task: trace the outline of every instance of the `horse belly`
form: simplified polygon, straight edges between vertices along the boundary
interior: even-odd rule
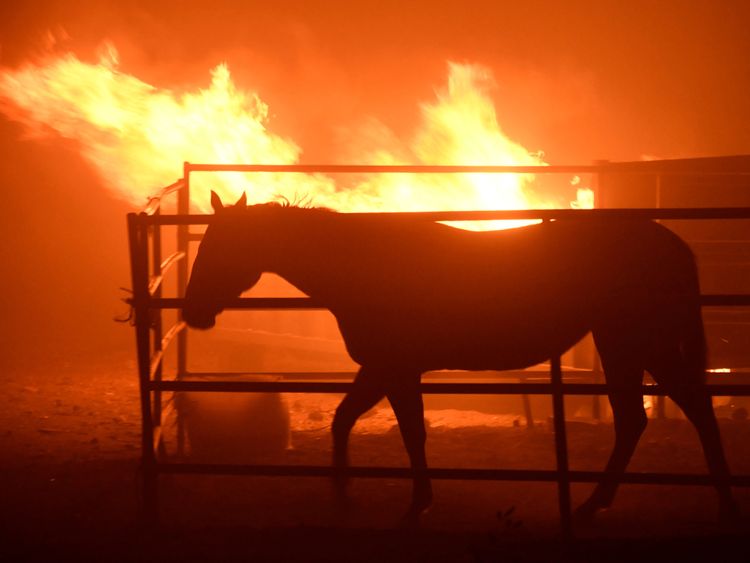
[[[503,316],[474,315],[403,315],[400,320],[370,316],[367,325],[341,324],[342,334],[351,357],[360,365],[387,365],[396,368],[407,368],[423,371],[443,369],[493,370],[520,369],[548,360],[551,356],[562,354],[584,336],[590,328],[588,322],[580,315],[566,315],[560,312],[551,316],[516,318]]]
[[[590,330],[586,322],[572,318],[564,322],[548,323],[525,322],[508,325],[504,324],[464,326],[448,332],[448,338],[427,338],[424,343],[425,358],[437,360],[440,365],[431,369],[485,369],[500,370],[525,368],[543,362],[554,356],[561,355],[582,338]]]

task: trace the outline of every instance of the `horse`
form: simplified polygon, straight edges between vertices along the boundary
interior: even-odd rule
[[[617,436],[606,469],[591,495],[573,513],[578,521],[590,521],[598,511],[611,506],[618,484],[647,423],[642,394],[643,373],[647,370],[696,427],[718,495],[720,519],[733,520],[738,512],[729,487],[729,472],[711,399],[705,387],[706,349],[695,260],[687,244],[666,227],[649,220],[588,218],[550,221],[514,229],[477,232],[395,216],[354,216],[325,209],[271,203],[248,206],[244,194],[235,205],[225,206],[213,191],[210,199],[215,212],[198,249],[184,299],[182,317],[191,328],[212,328],[225,303],[255,285],[264,271],[275,273],[330,310],[336,319],[348,353],[360,367],[350,389],[337,408],[332,424],[334,481],[338,499],[346,499],[347,446],[350,432],[358,418],[386,396],[395,414],[411,466],[413,496],[404,520],[416,522],[433,501],[425,450],[426,435],[420,382],[423,372],[438,370],[499,370],[522,369],[561,355],[590,331],[599,352]]]

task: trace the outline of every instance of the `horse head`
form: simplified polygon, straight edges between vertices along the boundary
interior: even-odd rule
[[[253,256],[257,257],[257,246],[253,245],[253,253],[249,247],[253,238],[249,225],[247,213],[248,208],[245,194],[232,206],[225,207],[217,194],[211,191],[211,199],[214,215],[205,232],[192,268],[190,279],[186,291],[182,314],[184,320],[193,328],[206,329],[213,327],[217,315],[224,310],[227,301],[237,297],[258,282],[263,271]]]

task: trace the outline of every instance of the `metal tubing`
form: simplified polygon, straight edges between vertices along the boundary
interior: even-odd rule
[[[177,228],[177,252],[183,253],[183,257],[179,262],[177,272],[177,294],[181,296],[184,295],[188,279],[189,253],[189,224],[180,224]],[[187,162],[183,164],[183,173],[182,186],[178,193],[178,215],[183,216],[188,215],[190,210],[190,189],[189,166]],[[177,354],[177,372],[179,377],[187,371],[187,331],[181,331],[178,337]],[[181,311],[178,314],[178,320],[183,321]]]
[[[162,349],[165,350],[169,345],[175,336],[179,334],[181,331],[185,330],[187,326],[185,322],[178,322],[171,327],[167,332],[162,339]]]
[[[526,209],[504,210],[386,212],[344,212],[340,214],[353,218],[386,218],[396,221],[404,220],[439,221],[518,220],[566,220],[570,219],[583,220],[619,219],[672,220],[750,219],[750,207],[717,207],[715,208],[645,208],[573,209]],[[212,222],[214,215],[206,214],[191,214],[152,216],[145,220],[150,223],[177,225],[204,225]]]
[[[188,275],[190,241],[199,241],[203,235],[190,232],[189,225],[209,224],[213,219],[211,215],[190,215],[190,173],[207,171],[285,173],[382,173],[419,174],[492,173],[496,174],[611,173],[655,175],[660,182],[661,175],[698,173],[720,176],[726,174],[750,174],[750,157],[726,157],[717,171],[716,162],[699,159],[669,163],[603,163],[592,166],[403,166],[337,165],[223,165],[183,163],[183,178],[162,190],[158,196],[150,200],[144,214],[128,214],[128,221],[133,287],[143,432],[144,505],[147,516],[156,519],[158,506],[157,479],[159,473],[194,473],[293,476],[332,476],[333,468],[326,466],[252,466],[244,465],[159,463],[157,453],[161,440],[161,412],[151,410],[151,392],[157,401],[163,391],[291,392],[347,392],[350,385],[341,373],[329,374],[335,381],[310,381],[327,374],[298,373],[277,374],[281,381],[205,381],[185,380],[185,376],[199,377],[211,374],[189,374],[187,368],[187,332],[181,318],[162,338],[158,323],[151,356],[151,313],[156,313],[157,323],[161,322],[161,309],[181,309]],[[564,409],[564,395],[602,395],[614,388],[600,383],[563,383],[561,362],[559,356],[550,361],[550,382],[528,383],[524,377],[521,383],[471,382],[423,382],[421,392],[441,394],[551,394],[553,405],[557,470],[525,470],[433,468],[427,471],[432,478],[442,479],[540,481],[557,482],[562,532],[565,538],[572,538],[570,482],[598,482],[604,473],[569,471]],[[566,220],[610,220],[640,218],[645,220],[722,219],[750,219],[750,207],[740,208],[614,209],[570,210],[451,211],[393,213],[351,213],[346,216],[368,219],[379,217],[395,220],[454,221],[513,219]],[[323,309],[323,305],[308,298],[252,298],[229,300],[225,306],[235,309]],[[642,474],[625,473],[622,483],[696,485],[714,485],[710,475]],[[176,334],[178,344],[176,381],[159,381],[163,351]],[[355,467],[346,471],[352,477],[412,477],[411,469],[403,468]],[[177,225],[177,253],[159,263],[161,225]],[[750,306],[750,295],[702,295],[703,306]],[[163,273],[177,262],[177,298],[161,298],[161,288]],[[748,396],[749,385],[714,384],[707,387],[711,395]],[[161,197],[177,190],[178,194],[177,215],[160,215]],[[155,275],[149,279],[148,226],[154,228],[152,266]],[[750,475],[734,476],[729,479],[734,486],[750,486]],[[654,385],[642,385],[644,394],[664,396],[666,392]],[[181,451],[185,433],[178,419],[178,455]],[[296,375],[304,381],[289,381]],[[586,371],[577,370],[576,375],[586,375]]]
[[[691,174],[723,175],[750,174],[750,158],[746,156],[725,157],[721,166],[717,166],[716,159],[699,159],[651,162],[604,162],[593,165],[553,165],[511,166],[485,165],[470,166],[464,165],[341,165],[315,164],[306,165],[296,164],[190,164],[185,168],[189,172],[258,172],[281,173],[386,173],[409,173],[416,174],[433,173],[440,174],[463,173],[506,173],[551,174],[567,173],[576,174],[610,173],[643,175],[662,174]]]
[[[148,215],[153,215],[156,211],[160,209],[162,199],[167,195],[182,188],[184,182],[180,179],[161,190],[157,195],[150,198],[149,199],[147,204],[142,211],[144,213]]]
[[[160,339],[160,348],[154,352],[150,359],[150,375],[151,381],[149,385],[151,390],[155,391],[155,404],[156,402],[156,397],[161,398],[161,392],[167,390],[172,390],[163,387],[159,384],[163,381],[161,375],[164,352],[175,336],[179,334],[187,325],[183,322],[179,322],[172,326],[165,336]],[[162,418],[155,416],[156,424],[160,424]],[[159,401],[159,408],[161,408],[161,401]],[[181,383],[178,379],[175,383]]]
[[[161,294],[155,295],[156,292],[163,282],[164,276],[176,263],[185,258],[185,253],[178,251],[171,254],[160,263],[158,267],[158,274],[152,276],[149,282],[149,292],[152,296],[161,297]]]
[[[304,297],[294,298],[282,298],[270,297],[268,298],[238,298],[227,301],[225,308],[242,309],[326,309],[323,305],[309,298]],[[184,298],[161,298],[161,299],[151,299],[151,306],[155,309],[182,309],[184,302]],[[182,374],[188,371],[183,369]]]
[[[347,393],[351,388],[351,382],[301,381],[192,381],[183,379],[177,380],[154,382],[149,384],[150,389],[166,391],[215,392],[250,392],[254,393],[273,392],[296,393]],[[469,382],[465,383],[421,383],[420,392],[427,394],[441,394],[510,395],[524,394],[531,395],[550,395],[557,388],[551,383],[496,383]],[[565,395],[605,395],[617,387],[605,384],[562,383],[559,387]],[[702,388],[714,396],[749,396],[750,385],[738,385],[708,385]],[[644,395],[661,396],[667,395],[667,391],[657,385],[642,385],[642,391]]]
[[[462,383],[469,381],[491,381],[523,378],[525,382],[539,380],[545,382],[549,382],[549,370],[547,366],[542,365],[537,369],[497,371],[490,370],[480,371],[455,370],[426,372],[422,380],[426,382],[445,381],[450,382],[457,379]],[[358,372],[354,371],[286,371],[282,372],[264,371],[228,371],[224,372],[192,371],[187,374],[190,378],[207,380],[218,377],[236,377],[255,378],[256,381],[271,378],[278,380],[290,379],[295,380],[311,380],[315,381],[324,380],[352,381]],[[594,371],[578,368],[567,368],[566,379],[575,379],[586,382]]]
[[[555,165],[549,166],[533,165],[529,166],[467,165],[369,165],[351,164],[337,165],[317,164],[303,165],[299,164],[289,165],[259,164],[189,164],[189,172],[233,172],[256,173],[301,173],[308,174],[323,173],[338,174],[342,173],[353,174],[371,173],[386,174],[430,174],[481,173],[504,174],[510,173],[537,174],[572,173],[591,173],[599,171],[599,167],[590,165]]]
[[[564,392],[562,384],[562,377],[561,360],[559,356],[553,356],[550,360],[550,373],[553,409],[557,471],[558,497],[561,522],[561,530],[563,538],[568,539],[572,538],[572,521],[568,456],[564,407]]]
[[[297,465],[193,464],[189,463],[159,463],[159,472],[173,474],[254,475],[258,476],[293,477],[331,477],[342,473],[351,478],[396,478],[413,479],[413,473],[410,468],[404,467],[351,466],[344,469],[335,469],[331,466]],[[558,482],[558,472],[554,470],[476,469],[468,468],[429,468],[425,471],[430,478],[448,480],[492,480]],[[675,473],[624,473],[619,481],[624,484],[641,484],[695,486],[712,486],[716,484],[711,475]],[[577,483],[596,483],[600,481],[605,472],[583,471],[568,471],[569,481]],[[730,485],[745,487],[750,486],[750,475],[734,475],[729,478]]]
[[[601,364],[601,360],[597,350],[594,346],[593,353],[593,367],[591,371],[592,379],[595,384],[601,384],[604,380],[604,376]],[[592,418],[597,421],[601,421],[602,416],[600,394],[592,395]]]
[[[154,352],[150,359],[150,364],[149,373],[151,380],[149,387],[151,390],[155,392],[155,396],[161,396],[161,392],[165,390],[158,383],[162,380],[156,378],[156,374],[162,370],[163,350],[159,350]],[[156,409],[154,409],[154,419],[157,426],[160,422],[160,418],[156,418]]]
[[[153,522],[158,519],[158,490],[156,460],[153,448],[153,423],[151,406],[150,371],[150,312],[148,306],[148,245],[147,226],[143,224],[142,215],[131,213],[127,215],[133,292],[133,305],[135,320],[138,369],[139,374],[142,427],[142,435],[143,505],[145,518]]]
[[[162,298],[162,290],[161,283],[157,283],[152,289],[153,279],[161,279],[163,275],[162,268],[161,231],[163,226],[155,224],[146,228],[146,232],[150,234],[151,248],[151,270],[149,278],[148,295],[157,298]],[[152,341],[152,355],[162,357],[162,314],[151,315],[149,310],[151,329],[153,334]],[[162,394],[160,390],[155,390],[153,397],[153,417],[155,427],[160,427],[162,418]],[[161,359],[157,364],[151,363],[150,378],[155,381],[161,381],[163,369]],[[160,207],[155,210],[154,215],[158,216],[162,213]]]
[[[188,281],[189,253],[189,224],[183,224],[177,226],[177,251],[183,253],[183,258],[179,261],[177,271],[177,292],[178,296],[184,296]],[[190,170],[188,162],[184,162],[182,184],[178,194],[177,210],[178,214],[184,216],[190,213]],[[187,371],[188,330],[180,330],[177,337],[177,372],[176,376],[179,380]],[[182,417],[177,417],[177,454],[181,456],[184,452],[185,434],[184,422]],[[178,322],[183,322],[182,311],[178,310]]]
[[[153,432],[153,440],[152,444],[154,455],[157,459],[160,452],[164,450],[163,433],[163,429],[164,421],[175,411],[174,402],[170,401],[165,404],[162,414],[162,419],[159,425],[154,427]],[[158,461],[157,463],[157,472],[158,470]]]
[[[327,309],[323,304],[311,298],[305,297],[273,297],[239,298],[227,300],[223,304],[226,309],[256,309],[260,310],[293,309]],[[706,306],[750,306],[750,294],[707,294],[701,296],[701,305]],[[184,298],[156,298],[151,300],[150,304],[153,309],[179,309],[183,307]]]

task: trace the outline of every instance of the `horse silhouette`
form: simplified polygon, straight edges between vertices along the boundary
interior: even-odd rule
[[[443,369],[502,370],[524,368],[561,355],[591,330],[602,361],[617,437],[604,476],[574,515],[584,521],[611,504],[620,478],[647,423],[640,386],[646,369],[696,426],[719,495],[720,517],[732,518],[736,511],[728,483],[729,473],[711,400],[705,389],[705,345],[695,260],[688,246],[670,230],[651,221],[586,219],[553,221],[510,230],[474,233],[435,223],[415,221],[396,216],[354,217],[324,209],[304,208],[274,203],[247,206],[245,195],[233,206],[224,207],[216,193],[211,195],[215,214],[200,245],[186,292],[182,315],[190,327],[210,329],[227,301],[253,286],[264,271],[277,274],[329,309],[336,318],[349,355],[361,366],[350,390],[336,410],[332,426],[334,468],[346,468],[349,433],[359,417],[386,396],[394,410],[413,473],[412,501],[405,518],[415,520],[431,505],[432,491],[427,469],[423,404],[419,384],[423,372]],[[338,495],[345,499],[346,478],[335,478]]]

